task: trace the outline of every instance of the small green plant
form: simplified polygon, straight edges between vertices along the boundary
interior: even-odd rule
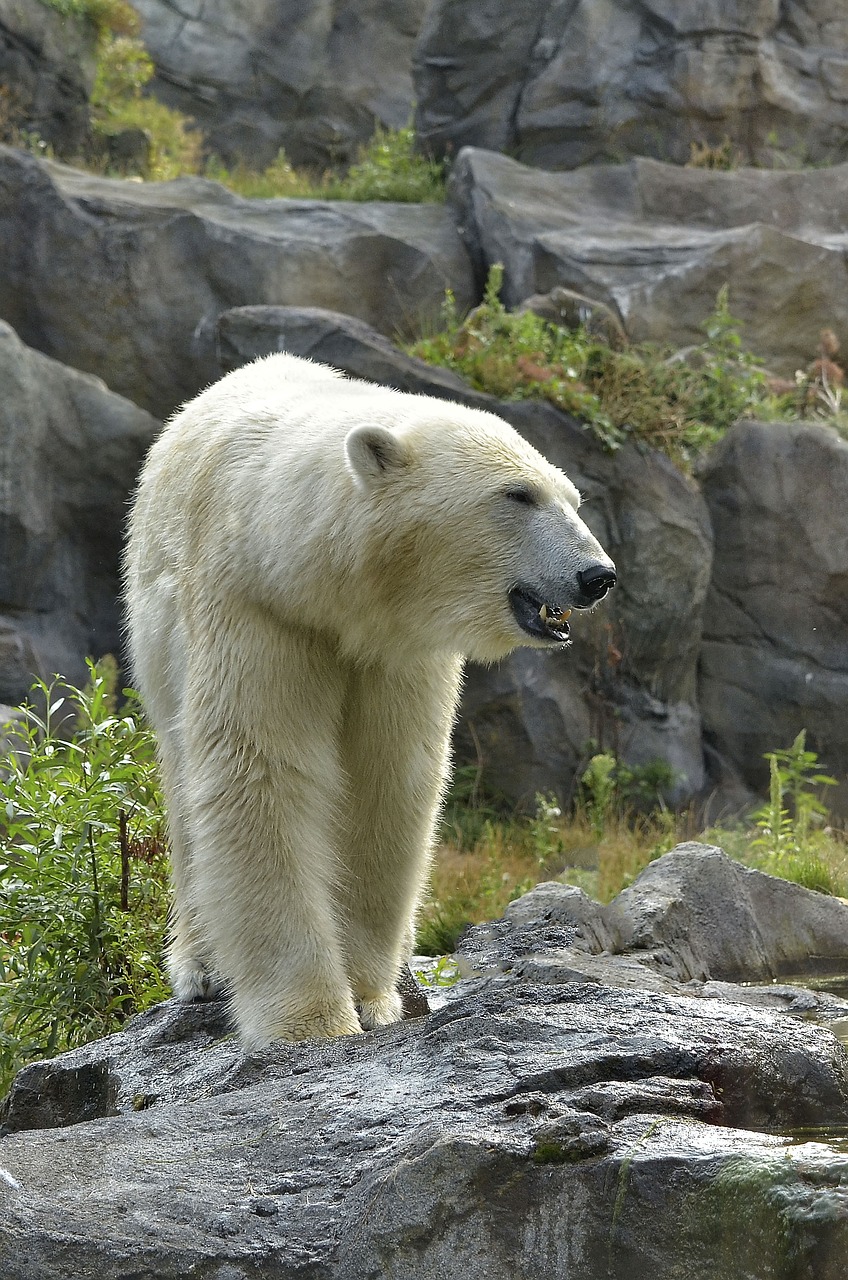
[[[414,131],[411,126],[395,130],[385,129],[378,126],[371,140],[360,149],[358,158],[345,175],[327,183],[326,198],[360,201],[379,200],[401,202],[442,202],[445,195],[444,164],[416,151]]]
[[[48,1056],[116,1029],[128,1017],[167,996],[160,960],[167,910],[167,881],[162,809],[152,734],[144,725],[133,697],[119,713],[114,707],[114,669],[91,665],[91,682],[84,691],[64,690],[38,682],[15,730],[12,749],[0,768],[0,1086],[28,1060]]]
[[[765,868],[817,890],[830,893],[838,891],[833,873],[822,857],[822,829],[828,817],[827,809],[817,793],[822,787],[836,785],[836,779],[819,771],[817,752],[806,750],[806,731],[802,730],[788,749],[767,753],[770,774],[769,799],[752,817],[758,833],[751,842],[751,847],[762,855]]]
[[[199,170],[202,139],[200,134],[192,129],[188,118],[143,92],[156,71],[152,61],[139,36],[140,20],[129,5],[112,0],[105,11],[100,27],[97,68],[91,101],[92,126],[95,133],[105,138],[125,130],[136,129],[143,131],[149,139],[149,159],[141,176],[162,181]]]
[[[563,852],[560,824],[562,811],[555,796],[537,793],[535,799],[535,813],[528,823],[529,838],[539,867],[544,867],[551,857]]]
[[[453,987],[459,980],[461,976],[459,966],[450,955],[445,954],[437,957],[434,964],[426,969],[419,969],[415,971],[415,976],[419,982],[426,987],[437,988]]]
[[[600,841],[604,835],[616,795],[616,783],[615,776],[617,765],[616,757],[608,753],[599,753],[592,757],[580,780],[580,792],[581,802],[589,820],[595,838]]]

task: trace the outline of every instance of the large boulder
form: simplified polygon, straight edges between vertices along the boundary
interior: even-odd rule
[[[413,97],[411,70],[412,47],[421,22],[422,6],[413,0],[321,0],[305,5],[298,0],[280,0],[271,6],[263,0],[217,0],[187,7],[174,0],[136,0],[134,6],[142,17],[142,37],[157,70],[151,87],[159,98],[191,116],[204,132],[207,148],[229,163],[246,162],[253,167],[267,165],[283,147],[292,162],[319,168],[352,158],[359,143],[371,137],[377,125],[399,128],[410,122]]]
[[[89,100],[94,80],[97,33],[94,23],[81,16],[72,16],[38,0],[0,0],[0,141],[10,141],[23,134],[30,134],[50,146],[57,156],[71,158],[82,153],[89,132]]]
[[[478,0],[433,0],[415,52],[416,125],[423,141],[440,155],[468,144],[507,151],[524,162],[549,168],[571,168],[598,161],[616,162],[638,154],[678,163],[688,161],[692,144],[721,148],[751,164],[764,166],[837,162],[848,159],[848,17],[840,0],[593,0],[540,6],[524,0],[502,7]]]
[[[247,307],[223,314],[218,325],[218,344],[224,371],[278,349],[334,363],[351,375],[484,408],[505,418],[546,457],[569,473],[585,498],[580,513],[617,563],[620,586],[596,613],[574,618],[572,649],[556,655],[521,649],[495,668],[469,667],[456,738],[460,760],[482,763],[487,785],[515,803],[532,806],[536,792],[552,792],[568,800],[590,739],[633,766],[664,758],[677,775],[668,797],[679,802],[699,792],[704,780],[696,675],[704,603],[711,565],[711,535],[706,507],[696,486],[661,453],[629,446],[609,454],[587,427],[542,401],[507,402],[475,393],[455,375],[406,356],[363,323],[316,309]]]
[[[802,728],[807,730],[807,746],[820,754],[820,765],[839,778],[840,788],[829,788],[826,799],[835,812],[848,815],[848,442],[827,425],[745,422],[734,427],[706,461],[700,477],[715,533],[714,571],[706,609],[700,673],[700,693],[706,741],[715,753],[719,772],[762,792],[769,777],[763,753],[788,747]]]
[[[449,283],[465,307],[474,297],[470,265],[450,211],[438,205],[242,199],[209,180],[190,177],[159,185],[101,178],[0,147],[0,315],[15,326],[24,341],[67,364],[102,377],[110,387],[163,418],[217,375],[213,328],[220,312],[237,304],[260,302],[326,306],[357,315],[390,335],[434,322]]]
[[[645,159],[563,173],[541,172],[494,152],[463,150],[453,168],[450,196],[458,212],[461,230],[481,278],[494,262],[505,264],[503,297],[509,307],[561,285],[607,304],[621,318],[630,339],[684,344],[703,340],[703,324],[714,308],[719,289],[729,282],[731,311],[742,320],[745,345],[786,373],[807,365],[817,352],[821,327],[848,330],[848,284],[846,216],[848,209],[848,167],[786,172],[747,169],[730,173],[681,168]]]
[[[433,1015],[353,1038],[282,1045],[245,1056],[231,1035],[223,1003],[164,1004],[133,1021],[121,1033],[21,1071],[5,1104],[2,1140],[0,1270],[5,1280],[117,1280],[130,1274],[177,1280],[188,1275],[326,1280],[481,1280],[578,1275],[583,1279],[734,1280],[791,1275],[794,1280],[843,1280],[848,1236],[845,1196],[848,1156],[838,1141],[848,1118],[848,1058],[831,1031],[798,1017],[746,1006],[752,988],[725,987],[725,998],[647,990],[553,976],[527,981],[512,963],[517,940],[529,955],[577,933],[597,905],[584,898],[569,916],[569,891],[549,885],[513,905],[512,917],[488,942],[495,972],[459,984]],[[719,852],[687,849],[670,856],[713,864],[711,913],[728,937],[739,918],[732,876],[723,871]],[[671,876],[681,915],[700,912],[696,876]],[[668,941],[667,912],[642,913],[641,948]],[[693,933],[691,949],[711,944],[703,928]]]
[[[35,674],[49,680],[57,672],[78,685],[86,680],[85,657],[119,652],[119,565],[126,505],[144,456],[161,425],[150,415],[107,389],[99,379],[73,371],[26,347],[7,324],[0,323],[0,652],[0,702],[15,704],[24,698]]]

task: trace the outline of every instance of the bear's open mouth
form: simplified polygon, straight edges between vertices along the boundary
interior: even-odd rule
[[[530,589],[516,586],[509,591],[509,601],[514,617],[522,629],[533,637],[564,643],[568,641],[570,633],[568,621],[572,611],[563,609],[545,601]]]

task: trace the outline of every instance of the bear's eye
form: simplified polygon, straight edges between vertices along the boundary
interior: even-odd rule
[[[537,495],[533,489],[522,485],[513,486],[504,491],[504,496],[510,501],[523,505],[532,506],[536,506],[538,501]]]

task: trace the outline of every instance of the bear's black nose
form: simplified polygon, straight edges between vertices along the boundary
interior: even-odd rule
[[[609,565],[601,564],[595,564],[577,574],[578,581],[583,594],[593,603],[601,599],[616,583],[616,573]]]

